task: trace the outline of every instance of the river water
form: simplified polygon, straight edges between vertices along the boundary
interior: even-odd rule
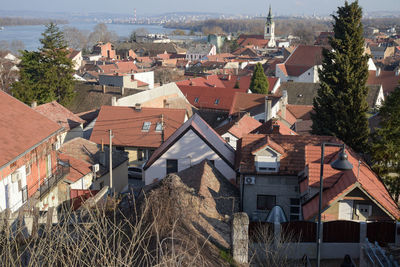
[[[40,45],[39,39],[42,37],[40,33],[43,33],[45,29],[45,25],[26,25],[24,26],[5,26],[3,30],[0,30],[0,41],[5,41],[10,44],[14,40],[18,40],[22,41],[24,45],[24,49],[29,50],[36,50]],[[157,25],[147,25],[125,24],[106,24],[109,31],[113,31],[120,37],[129,37],[132,32],[138,29],[142,28],[146,29],[150,33],[170,33],[174,29],[166,29],[161,26]],[[77,23],[75,22],[68,24],[58,26],[62,29],[65,27],[74,27],[80,30],[91,32],[98,23]]]

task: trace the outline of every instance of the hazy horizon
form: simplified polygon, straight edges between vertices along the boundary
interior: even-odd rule
[[[116,0],[112,1],[113,5],[109,6],[110,1],[99,0],[95,1],[91,0],[82,1],[74,0],[60,2],[51,0],[16,0],[3,3],[1,9],[2,13],[20,11],[26,13],[32,12],[32,17],[37,12],[48,12],[53,13],[57,12],[76,13],[96,13],[133,14],[135,7],[138,16],[163,14],[173,12],[212,12],[226,14],[266,15],[269,5],[271,4],[274,15],[310,15],[314,14],[321,15],[328,15],[336,12],[338,6],[343,6],[344,0],[273,0],[266,1],[262,0],[254,0],[246,5],[241,5],[242,2],[233,0],[228,1],[224,0],[219,1],[207,0],[196,2],[180,0],[166,1],[155,0],[151,1],[135,3],[127,0]],[[383,12],[387,12],[400,11],[400,0],[359,0],[359,3],[362,8],[364,13],[369,13],[378,11]]]

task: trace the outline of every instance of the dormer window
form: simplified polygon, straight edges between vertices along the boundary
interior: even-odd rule
[[[276,151],[268,146],[258,151],[254,154],[255,156],[255,163],[256,171],[262,173],[278,172],[279,170],[280,162],[280,158],[281,154]]]
[[[157,122],[155,130],[157,132],[161,132],[162,130],[162,123],[161,122]]]
[[[148,132],[150,128],[151,124],[151,122],[144,122],[143,124],[142,131],[144,131]]]

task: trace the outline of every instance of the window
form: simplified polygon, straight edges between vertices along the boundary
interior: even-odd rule
[[[194,100],[194,103],[198,103],[199,102],[199,98],[197,96]]]
[[[162,132],[162,123],[161,122],[157,122],[155,130],[157,132]]]
[[[217,98],[215,101],[215,105],[218,105],[220,100]]]
[[[27,176],[31,174],[31,164],[27,164],[25,168],[26,168],[26,174]]]
[[[151,122],[144,122],[143,124],[142,131],[149,131],[151,124]]]
[[[225,141],[229,143],[230,141],[230,137],[225,137]]]
[[[290,221],[300,220],[301,210],[300,199],[296,198],[290,198]]]
[[[257,195],[257,210],[271,210],[276,204],[276,196],[272,195]]]
[[[172,173],[176,173],[178,170],[178,160],[174,159],[167,159],[167,168],[166,166],[167,170],[167,174]]]

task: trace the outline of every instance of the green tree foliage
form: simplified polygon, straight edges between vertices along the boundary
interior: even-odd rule
[[[269,90],[269,85],[268,80],[264,72],[263,65],[262,67],[261,63],[257,63],[255,66],[252,77],[250,85],[250,89],[253,93],[264,94],[268,94]]]
[[[47,27],[40,40],[42,47],[37,51],[22,51],[20,66],[20,79],[13,84],[13,95],[20,100],[27,104],[31,104],[34,100],[41,104],[56,100],[63,105],[67,105],[74,97],[73,62],[67,57],[68,53],[63,34],[55,24],[50,23]]]
[[[330,40],[331,50],[323,49],[323,59],[322,68],[319,72],[320,88],[313,104],[315,113],[311,115],[313,121],[312,130],[313,134],[326,135],[332,135],[336,136],[358,152],[362,152],[366,150],[369,133],[368,122],[366,114],[368,107],[366,99],[368,92],[366,85],[368,74],[368,56],[363,54],[364,50],[363,27],[361,21],[362,15],[362,11],[357,1],[350,4],[346,1],[344,6],[338,8],[337,15],[333,15],[334,23],[333,27],[334,31],[334,37]]]
[[[390,192],[394,197],[397,203],[400,199],[400,140],[400,86],[398,86],[393,93],[388,96],[383,105],[379,110],[379,115],[381,119],[380,126],[372,136],[373,143],[372,141],[371,153],[374,171],[381,177],[382,177]]]

